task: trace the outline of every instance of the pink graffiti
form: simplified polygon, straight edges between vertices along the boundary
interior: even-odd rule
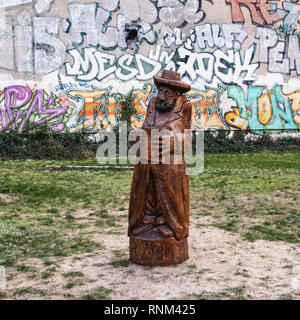
[[[8,130],[10,125],[11,130],[15,131],[17,128],[20,133],[24,128],[27,123],[28,123],[31,116],[38,116],[39,120],[35,121],[33,125],[39,125],[47,122],[53,131],[60,131],[64,130],[65,126],[62,122],[63,117],[67,111],[68,106],[62,106],[56,102],[51,93],[47,100],[45,99],[44,90],[37,89],[33,91],[29,88],[24,86],[12,86],[6,88],[0,95],[2,101],[4,96],[4,104],[5,110],[0,109],[0,131]]]
[[[9,87],[5,89],[5,105],[8,116],[9,122],[11,123],[11,127],[14,132],[15,128],[15,124],[21,115],[21,111],[16,111],[15,116],[15,118],[13,114],[13,109],[18,109],[28,103],[31,97],[31,90],[23,86],[15,86],[13,87]]]

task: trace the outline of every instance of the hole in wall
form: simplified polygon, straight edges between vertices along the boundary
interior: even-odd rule
[[[135,43],[138,43],[139,41],[139,37],[138,32],[141,27],[142,26],[136,25],[127,25],[125,26],[126,38],[126,42],[128,46],[130,46]]]
[[[133,41],[138,41],[138,30],[134,29],[129,30],[127,32],[126,41],[132,40]]]

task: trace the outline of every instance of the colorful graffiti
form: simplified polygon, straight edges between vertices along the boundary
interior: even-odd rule
[[[233,127],[245,130],[248,129],[252,132],[260,134],[263,134],[264,130],[270,130],[274,132],[293,131],[300,129],[300,106],[299,102],[300,96],[300,90],[299,90],[287,95],[282,92],[282,86],[277,85],[266,93],[263,92],[265,88],[260,86],[253,87],[249,85],[248,92],[248,96],[244,93],[243,89],[238,86],[228,86],[228,97],[233,99],[236,101],[237,107],[233,107],[233,111],[228,112],[225,114],[225,118],[228,124]]]
[[[83,102],[77,117],[77,123],[69,128],[69,132],[87,131],[96,132],[102,129],[110,129],[115,127],[119,122],[121,113],[120,100],[126,96],[118,93],[111,93],[112,87],[102,89],[84,90],[76,90],[72,89],[68,90],[68,94],[72,99]],[[206,88],[205,90],[193,89],[186,94],[193,105],[193,114],[192,123],[195,128],[207,130],[220,129],[227,129],[220,107],[220,98],[226,89],[223,85],[217,88]],[[134,89],[132,92],[134,99],[133,103],[137,114],[132,117],[132,128],[140,128],[146,115],[147,107],[150,100],[157,91],[152,84],[149,83],[144,85],[142,89]]]
[[[253,87],[249,86],[248,98],[241,87],[230,85],[227,89],[228,98],[232,99],[236,102],[237,106],[233,106],[231,111],[225,111],[222,107],[221,97],[223,96],[226,90],[226,86],[220,85],[216,88],[208,87],[202,90],[192,88],[186,95],[193,104],[192,124],[194,128],[202,130],[216,130],[220,129],[225,130],[238,129],[249,130],[254,133],[263,134],[265,130],[270,130],[274,132],[291,131],[297,131],[300,127],[300,90],[289,94],[283,94],[281,86],[275,86],[269,93],[264,93],[264,87]],[[77,123],[68,128],[70,132],[80,132],[85,131],[92,132],[96,132],[102,129],[107,129],[109,130],[119,123],[121,113],[120,100],[126,96],[118,93],[112,93],[112,88],[108,87],[103,89],[82,90],[68,89],[68,96],[77,101],[81,101],[81,108],[77,117]],[[148,83],[141,89],[137,89],[133,90],[134,102],[136,113],[132,118],[132,128],[140,128],[143,122],[146,112],[148,103],[156,92],[152,84]]]
[[[54,130],[76,132],[86,131],[95,132],[99,130],[113,128],[119,121],[121,113],[120,102],[129,92],[117,93],[116,88],[133,88],[134,102],[136,113],[132,120],[133,128],[139,128],[144,118],[149,100],[157,91],[151,82],[153,77],[165,69],[180,72],[183,80],[190,83],[193,89],[187,94],[193,105],[193,127],[202,130],[222,130],[248,129],[256,134],[265,130],[282,131],[299,130],[300,52],[300,5],[298,0],[222,0],[218,1],[180,0],[104,0],[94,1],[16,0],[6,1],[0,0],[0,71],[0,75],[4,80],[0,97],[0,130],[23,130],[28,123],[47,123]],[[28,81],[37,83],[37,88],[53,88],[49,91],[24,86]],[[19,77],[24,78],[24,82],[12,80]],[[292,87],[284,94],[286,85]]]
[[[52,130],[62,132],[66,130],[73,133],[80,132],[96,132],[103,129],[111,130],[119,123],[122,110],[119,102],[129,94],[114,93],[112,87],[101,88],[72,88],[67,90],[66,94],[62,90],[58,95],[53,93],[48,94],[45,90],[37,89],[26,86],[9,86],[0,92],[0,131],[12,130],[21,132],[27,126],[35,126],[46,123]],[[243,129],[258,134],[263,134],[266,130],[274,132],[295,131],[300,130],[300,90],[287,94],[283,92],[282,86],[276,85],[272,90],[266,91],[263,86],[249,86],[247,95],[240,86],[230,85],[226,88],[223,84],[215,88],[209,86],[202,90],[193,88],[186,94],[193,106],[192,124],[195,129],[204,130],[228,130]],[[147,106],[150,100],[157,92],[153,84],[147,83],[140,89],[132,89],[134,99],[133,103],[136,111],[132,119],[132,128],[140,128],[146,115]],[[227,97],[234,100],[237,106],[233,106],[228,110],[221,104],[227,90]],[[77,111],[75,124],[68,125],[72,113],[76,112]],[[68,83],[68,86],[75,87],[80,85]]]
[[[112,93],[112,87],[107,87],[109,88],[99,89],[95,88],[91,90],[78,90],[70,89],[66,92],[70,98],[81,102],[82,104],[77,116],[77,123],[68,128],[70,132],[87,131],[96,132],[102,129],[109,129],[114,128],[119,122],[121,114],[120,99],[125,98],[126,95],[118,93]],[[152,84],[145,84],[142,89],[134,89],[132,92],[134,99],[133,103],[136,111],[135,115],[132,119],[132,124],[133,128],[140,128],[146,114],[147,105],[156,91]]]
[[[264,0],[259,1],[257,0],[226,0],[226,4],[231,5],[232,15],[232,21],[235,22],[244,23],[245,19],[241,9],[241,5],[247,7],[250,12],[251,16],[252,22],[259,25],[271,24],[280,19],[285,15],[282,10],[278,9],[277,5],[274,1]]]
[[[188,98],[192,103],[193,107],[192,118],[192,124],[196,129],[207,130],[216,130],[221,129],[223,130],[228,129],[223,117],[220,100],[221,97],[225,91],[225,86],[220,85],[216,88],[206,87],[206,89],[204,90],[195,89],[193,88],[186,94]]]
[[[69,108],[68,102],[64,106],[62,103],[62,99],[53,93],[48,94],[45,90],[37,89],[24,86],[10,86],[1,91],[0,98],[0,131],[12,130],[21,132],[24,128],[28,126],[30,127],[40,125],[46,123],[53,131],[64,131],[66,128],[66,124],[72,112],[72,108]]]
[[[232,16],[232,21],[236,23],[245,23],[245,18],[241,9],[241,6],[247,7],[250,12],[252,23],[259,25],[271,25],[278,21],[283,20],[283,29],[286,34],[290,34],[293,26],[297,23],[300,11],[300,6],[299,1],[295,0],[291,1],[282,1],[282,8],[278,8],[278,1],[262,0],[226,0],[226,4],[231,6]]]
[[[152,74],[165,67],[179,71],[192,68],[197,69],[200,60],[200,75],[201,73],[201,58],[189,58],[189,64],[184,62],[187,57],[186,50],[192,54],[203,54],[205,48],[217,48],[216,52],[210,52],[209,63],[213,63],[219,73],[227,73],[228,66],[239,66],[247,57],[251,75],[259,68],[259,64],[253,61],[255,43],[241,52],[243,43],[248,36],[248,32],[242,28],[245,18],[241,7],[247,7],[251,15],[252,22],[258,25],[256,36],[259,41],[259,62],[269,63],[268,72],[283,72],[288,75],[291,70],[296,70],[299,76],[299,25],[300,4],[296,1],[287,1],[251,0],[224,0],[223,5],[231,7],[232,24],[204,23],[206,14],[203,9],[203,1],[193,0],[160,0],[155,2],[148,0],[102,0],[98,2],[67,2],[64,6],[69,11],[65,20],[41,15],[50,11],[56,2],[52,0],[15,0],[10,2],[0,1],[0,10],[32,5],[32,13],[26,9],[18,11],[15,24],[13,18],[6,14],[0,16],[0,34],[6,35],[0,37],[0,68],[27,74],[45,75],[59,69],[65,64],[67,73],[81,81],[103,80],[109,75],[114,73],[118,79],[128,81],[134,77],[141,81],[149,80]],[[159,57],[155,60],[137,52],[144,42],[148,45],[157,45],[162,38],[166,49],[172,46],[181,47],[175,53],[171,51],[163,51],[163,57]],[[130,54],[119,55],[107,53],[116,48],[123,50],[132,49]],[[61,39],[60,26],[68,38],[68,43]],[[66,61],[66,53],[70,54],[74,61],[72,65]],[[271,27],[280,20],[282,25],[270,30],[264,26]],[[280,26],[284,30],[286,38],[280,40]],[[193,72],[189,70],[188,74],[193,82],[195,77]],[[153,27],[162,22],[162,27],[157,30]],[[88,46],[78,51],[85,41]],[[207,0],[211,7],[216,5],[213,1]],[[220,80],[225,83],[226,77],[220,76]],[[195,52],[195,44],[197,44],[200,52]],[[221,53],[223,47],[230,51]],[[230,80],[236,82],[237,74]],[[188,23],[188,30],[183,31]],[[159,61],[164,58],[167,62]],[[115,13],[115,20],[111,18]]]

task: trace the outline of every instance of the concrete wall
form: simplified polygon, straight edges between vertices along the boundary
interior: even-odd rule
[[[69,0],[0,0],[0,131],[11,130],[21,130],[30,122],[41,124],[47,122],[53,130],[78,132],[83,129],[93,131],[114,126],[120,114],[119,99],[133,88],[137,113],[133,121],[133,127],[139,127],[143,121],[147,103],[155,92],[152,77],[166,68],[180,72],[184,81],[192,84],[192,89],[187,95],[194,104],[193,125],[200,129],[248,129],[260,135],[265,129],[272,129],[274,133],[300,130],[300,1],[235,0],[107,0],[74,2]]]

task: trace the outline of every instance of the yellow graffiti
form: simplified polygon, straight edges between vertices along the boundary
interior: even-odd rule
[[[77,101],[82,101],[82,107],[77,116],[77,124],[69,129],[71,133],[87,129],[97,131],[103,129],[110,130],[118,124],[118,121],[122,114],[120,104],[121,99],[126,97],[124,95],[119,93],[111,94],[111,87],[103,89],[95,89],[86,91],[70,89],[68,92],[68,96]],[[132,90],[133,104],[136,111],[136,116],[133,116],[131,120],[131,124],[133,128],[140,128],[146,115],[148,99],[153,90],[152,84],[146,84],[143,90],[136,89]]]
[[[235,107],[233,107],[233,112],[230,112],[226,113],[225,118],[225,119],[229,125],[233,127],[243,129],[241,130],[246,130],[248,127],[248,120],[241,117],[240,114],[239,108]]]
[[[299,90],[290,94],[284,95],[285,97],[289,99],[293,113],[294,120],[298,125],[300,130],[300,90]]]
[[[101,129],[110,128],[112,122],[114,125],[116,122],[115,118],[117,113],[115,112],[116,106],[115,99],[116,101],[116,95],[112,96],[109,95],[109,89],[94,89],[89,91],[73,90],[69,90],[67,94],[77,100],[81,100],[83,105],[77,117],[79,123],[73,127],[70,128],[70,133],[75,132],[79,130],[91,129],[96,131]]]
[[[223,91],[222,87],[217,88],[219,89],[209,88],[202,90],[192,89],[186,94],[191,102],[193,106],[192,119],[192,125],[200,129],[217,128],[222,129],[226,129],[226,127],[222,120],[221,116],[221,112],[219,107],[220,103],[219,98]]]
[[[266,125],[271,122],[273,114],[273,108],[271,99],[272,91],[261,95],[257,100],[257,115],[258,119],[261,124]],[[248,122],[249,124],[248,117],[246,119],[240,116],[240,110],[236,107],[232,107],[233,111],[227,112],[225,115],[225,119],[229,126],[240,129],[245,130],[248,128]],[[283,97],[288,98],[290,103],[293,114],[293,118],[295,122],[299,125],[300,130],[300,89],[290,94],[282,94]],[[247,111],[247,115],[251,116],[251,109]]]
[[[100,89],[95,88],[91,90],[84,91],[73,89],[68,90],[67,95],[72,99],[76,101],[81,101],[82,105],[77,117],[77,123],[69,128],[69,132],[75,132],[83,130],[92,130],[97,131],[103,129],[110,130],[117,125],[122,113],[121,103],[121,99],[127,97],[122,94],[111,94],[111,87]],[[227,129],[221,118],[221,113],[219,107],[219,96],[224,92],[224,87],[219,87],[216,89],[208,88],[205,90],[192,89],[186,94],[193,105],[192,120],[192,124],[199,129],[215,128]],[[141,127],[146,115],[148,103],[155,92],[154,88],[152,84],[145,84],[143,89],[134,89],[131,91],[133,98],[133,105],[136,111],[135,115],[131,119],[131,126],[136,129]]]
[[[265,125],[269,123],[271,121],[272,117],[272,105],[270,97],[268,94],[262,94],[260,98],[258,100],[258,118],[261,123]]]

